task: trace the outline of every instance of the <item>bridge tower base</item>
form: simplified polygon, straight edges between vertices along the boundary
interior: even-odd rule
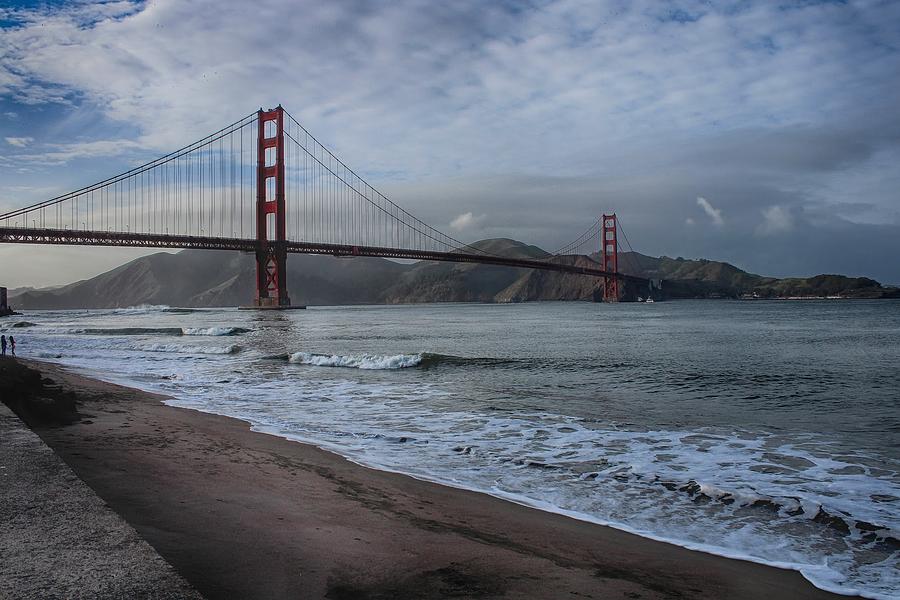
[[[615,212],[612,215],[602,215],[601,242],[601,260],[603,270],[614,273],[618,273],[618,257],[617,253],[618,249],[617,238],[617,218]],[[603,302],[618,302],[620,298],[619,281],[619,277],[605,277],[603,286]]]
[[[284,111],[280,105],[274,109],[266,111],[260,109],[258,113],[257,202],[257,247],[256,251],[257,273],[255,308],[271,308],[291,307],[286,280],[286,255],[285,174]]]

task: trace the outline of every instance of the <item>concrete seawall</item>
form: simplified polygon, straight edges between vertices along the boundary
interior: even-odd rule
[[[116,514],[32,431],[6,406],[0,402],[0,599],[41,598],[97,598],[198,599],[202,598],[159,554]]]

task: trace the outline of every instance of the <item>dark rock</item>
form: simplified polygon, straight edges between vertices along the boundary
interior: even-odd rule
[[[57,425],[70,424],[80,419],[77,410],[77,400],[74,392],[62,390],[51,379],[43,377],[39,372],[9,357],[0,358],[0,400],[18,415],[28,426]]]
[[[829,526],[845,534],[850,534],[850,528],[845,520],[837,516],[831,514],[820,508],[813,521]]]

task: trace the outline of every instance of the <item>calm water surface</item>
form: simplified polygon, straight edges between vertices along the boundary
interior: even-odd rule
[[[147,307],[117,310],[34,312],[0,326],[17,337],[20,354],[54,360],[100,377],[171,395],[175,405],[244,418],[260,430],[327,447],[361,463],[476,490],[699,549],[798,569],[818,587],[882,599],[900,595],[900,301],[751,302],[683,301],[648,305],[567,303],[322,308],[282,313]]]

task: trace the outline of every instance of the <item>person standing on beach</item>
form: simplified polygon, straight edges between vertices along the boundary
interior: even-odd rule
[[[9,344],[12,356],[15,356],[16,354],[15,350],[16,344],[14,337],[11,335],[9,338]]]
[[[7,343],[5,335],[0,335],[0,356],[5,356],[6,354]]]

